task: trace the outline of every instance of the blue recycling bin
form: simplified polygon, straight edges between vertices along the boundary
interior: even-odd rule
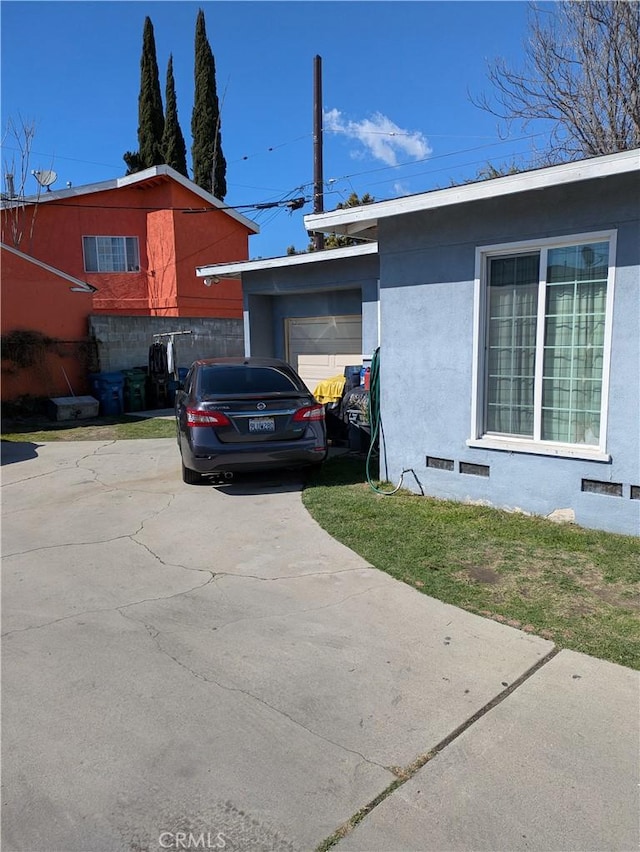
[[[90,375],[91,383],[93,394],[99,401],[100,407],[100,414],[104,416],[112,416],[121,414],[124,410],[124,376],[122,372],[106,372]]]

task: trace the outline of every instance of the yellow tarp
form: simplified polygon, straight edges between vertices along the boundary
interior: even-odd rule
[[[321,381],[316,387],[314,391],[314,395],[318,402],[324,404],[338,402],[342,397],[346,381],[345,375],[339,375]]]

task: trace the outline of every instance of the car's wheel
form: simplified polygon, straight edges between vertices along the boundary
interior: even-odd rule
[[[182,478],[185,483],[192,485],[200,484],[202,480],[201,474],[196,471],[188,468],[182,462]]]

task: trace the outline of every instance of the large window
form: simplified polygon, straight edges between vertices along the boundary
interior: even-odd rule
[[[570,242],[553,241],[546,245],[521,244],[516,248],[492,248],[480,252],[480,287],[478,340],[480,344],[478,396],[476,403],[476,438],[504,440],[515,439],[515,449],[518,441],[603,448],[603,393],[607,353],[607,309],[613,237],[599,235]]]
[[[114,273],[112,272],[139,272],[139,253],[137,237],[90,236],[84,236],[83,241],[85,272]]]

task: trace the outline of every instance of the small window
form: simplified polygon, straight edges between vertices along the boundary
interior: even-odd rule
[[[140,267],[138,241],[138,237],[86,236],[83,240],[84,259],[86,272],[108,273],[133,272],[139,272]]]

